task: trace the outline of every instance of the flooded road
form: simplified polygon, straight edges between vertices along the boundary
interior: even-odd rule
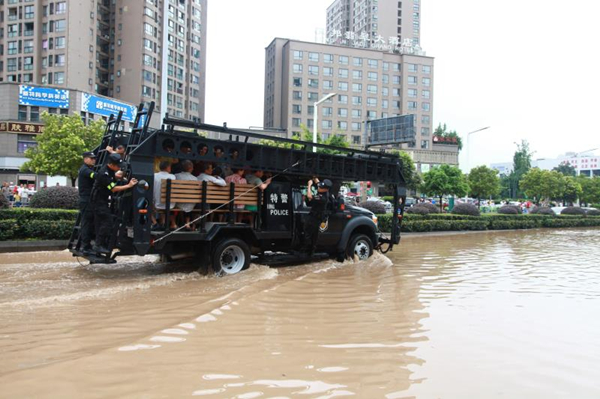
[[[308,265],[280,268],[255,265],[238,275],[221,278],[199,276],[190,263],[162,264],[152,257],[123,259],[117,266],[82,265],[64,251],[0,255],[0,397],[130,397],[281,398],[285,397],[324,398],[351,396],[366,398],[599,398],[600,390],[600,229],[571,229],[406,237],[388,258],[380,254],[363,263],[324,261]]]

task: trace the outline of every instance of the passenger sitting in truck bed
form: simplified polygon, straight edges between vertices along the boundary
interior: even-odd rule
[[[213,176],[214,168],[213,164],[211,163],[205,163],[202,169],[202,173],[198,176],[197,180],[202,182],[203,181],[211,182],[220,186],[226,186],[226,184],[225,180],[220,177],[217,177]]]
[[[180,159],[178,163],[176,163],[172,164],[172,173],[176,175],[177,174],[183,172],[183,168],[182,163],[183,159]],[[192,149],[190,144],[185,142],[181,144],[180,151],[183,154],[188,155],[192,153]]]
[[[243,176],[245,172],[243,168],[233,168],[232,171],[234,173],[224,179],[228,184],[233,183],[236,185],[241,184],[247,184],[246,180]],[[238,223],[242,222],[243,214],[239,213],[237,215],[237,221]],[[241,210],[245,209],[245,205],[236,205],[236,209]]]
[[[166,210],[166,204],[161,202],[161,191],[163,180],[171,179],[172,180],[176,180],[176,176],[171,173],[171,163],[168,161],[161,161],[159,165],[160,172],[154,174],[154,190],[153,188],[154,206],[155,210]],[[153,214],[152,219],[153,223],[152,230],[160,230],[164,229],[165,221],[165,214],[160,212],[158,224]],[[170,227],[173,229],[177,228],[175,220],[175,214],[170,215]],[[170,209],[175,208],[175,202],[170,202]]]
[[[197,178],[191,173],[194,167],[192,162],[189,160],[184,160],[181,164],[183,171],[175,175],[177,180],[192,181],[197,181]],[[180,209],[184,212],[185,224],[185,230],[193,230],[193,226],[190,225],[191,217],[191,213],[194,208],[196,204],[190,203],[184,203],[180,204],[178,203],[176,207]]]
[[[263,182],[262,178],[264,175],[264,171],[260,170],[256,170],[252,173],[248,174],[245,176],[247,183],[252,185],[253,187],[257,187],[263,191],[268,187],[271,182],[270,178]],[[258,205],[246,205],[246,210],[253,212],[258,212]]]
[[[160,172],[160,168],[159,166],[162,161],[169,161],[170,165],[176,164],[180,161],[176,158],[170,157],[155,157],[154,162],[154,172],[156,173]],[[173,153],[174,151],[174,144],[169,140],[168,139],[164,145],[163,144],[163,148],[166,152]]]

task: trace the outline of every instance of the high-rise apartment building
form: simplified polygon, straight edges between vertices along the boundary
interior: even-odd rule
[[[388,42],[391,38],[403,43],[407,38],[414,47],[420,45],[420,0],[336,0],[327,8],[326,36],[329,44],[354,45],[364,35],[368,36],[366,46],[376,41],[378,37]]]
[[[117,98],[132,103],[155,101],[159,112],[186,118],[203,118],[205,89],[207,0],[0,0],[0,82],[14,82],[61,87]]]
[[[433,89],[433,58],[414,55],[403,55],[367,49],[305,42],[277,38],[266,48],[264,127],[287,129],[289,135],[300,131],[300,124],[304,125],[313,130],[315,109],[313,103],[330,93],[336,93],[335,97],[320,105],[318,111],[319,130],[326,139],[332,134],[344,135],[351,145],[362,146],[362,134],[365,121],[399,115],[416,114],[416,146],[421,149],[431,148]]]

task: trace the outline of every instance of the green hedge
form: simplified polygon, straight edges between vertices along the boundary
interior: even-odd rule
[[[24,239],[56,240],[69,238],[76,220],[78,211],[68,210],[42,209],[34,209],[15,208],[0,210],[0,241]]]
[[[526,229],[549,227],[556,228],[600,226],[600,217],[592,216],[572,216],[524,215],[503,215],[495,214],[478,217],[471,216],[442,214],[432,215],[423,215],[405,214],[403,219],[402,232],[454,231],[464,231]],[[391,214],[378,215],[378,224],[381,231],[387,232],[391,231]]]

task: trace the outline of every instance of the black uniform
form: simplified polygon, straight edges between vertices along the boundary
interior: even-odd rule
[[[91,250],[91,241],[94,236],[94,216],[92,208],[90,204],[92,190],[94,183],[95,174],[92,168],[85,164],[80,169],[78,175],[79,197],[79,209],[81,214],[80,229],[80,248],[83,250]]]
[[[118,183],[115,177],[115,172],[108,168],[108,166],[104,166],[99,170],[95,179],[94,188],[94,195],[91,202],[93,207],[94,216],[94,220],[97,230],[96,245],[100,247],[107,248],[111,234],[112,224],[112,216],[109,203],[113,188],[117,186]]]
[[[329,192],[324,193],[318,193],[312,196],[314,197],[306,204],[311,207],[311,209],[307,217],[305,227],[305,245],[306,249],[311,256],[313,255],[316,248],[320,225],[326,218],[326,213],[329,201]]]

